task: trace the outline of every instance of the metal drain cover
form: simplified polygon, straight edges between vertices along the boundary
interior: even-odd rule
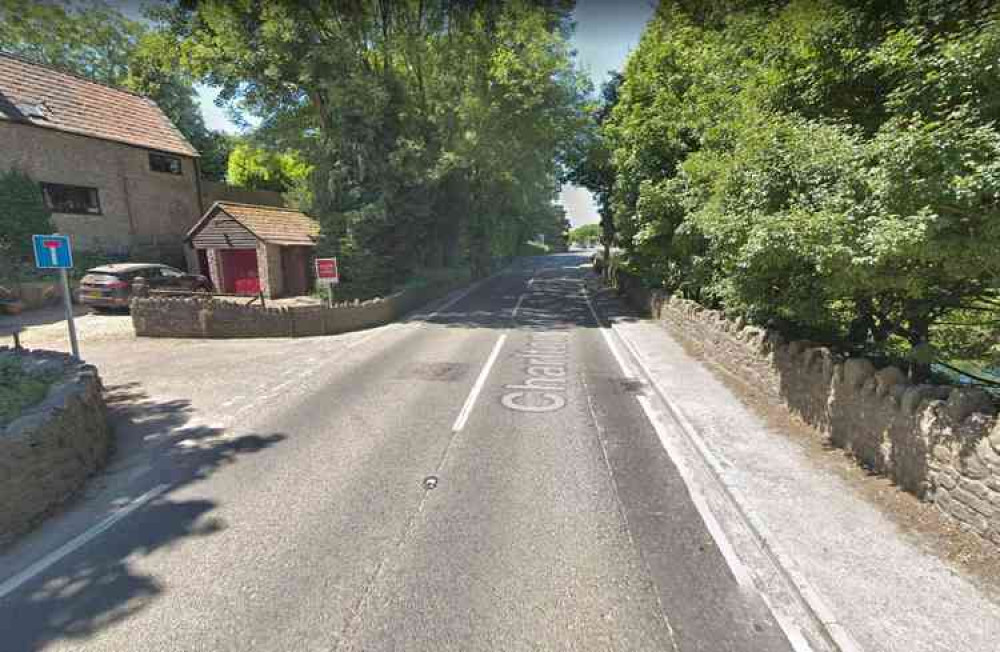
[[[455,382],[464,378],[468,373],[470,365],[463,363],[437,362],[413,362],[404,367],[396,377],[405,380],[419,380],[443,382]]]
[[[626,392],[634,394],[640,394],[645,392],[647,386],[646,383],[641,380],[630,378],[625,379],[621,379],[620,382],[622,389]]]

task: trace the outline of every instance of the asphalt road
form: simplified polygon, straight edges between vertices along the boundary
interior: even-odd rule
[[[0,650],[290,650],[301,651],[646,650],[787,652],[792,648],[758,596],[741,588],[637,400],[635,382],[625,379],[588,305],[586,258],[572,254],[533,259],[401,324],[343,337],[274,341],[95,344],[90,353],[107,382],[119,434],[119,449],[108,473],[73,510],[61,515],[0,559]],[[597,311],[614,307],[612,298],[596,300]],[[142,366],[148,382],[127,381]]]

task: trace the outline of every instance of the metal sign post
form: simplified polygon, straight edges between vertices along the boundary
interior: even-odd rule
[[[329,308],[333,306],[333,286],[339,283],[339,271],[336,258],[317,258],[315,261],[315,266],[317,282],[326,285],[328,291],[327,295]]]
[[[73,267],[71,247],[69,236],[55,234],[53,235],[33,235],[32,239],[36,265],[40,269],[58,269],[60,274],[62,293],[68,327],[71,351],[74,358],[80,359],[78,343],[74,320],[72,303],[67,270]]]
[[[66,315],[72,355],[75,359],[80,359],[78,343],[74,320],[73,309],[67,270],[66,268],[60,268],[60,274],[63,298]]]

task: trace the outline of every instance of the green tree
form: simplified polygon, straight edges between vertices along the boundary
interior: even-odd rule
[[[44,205],[38,184],[25,173],[15,169],[0,172],[0,278],[5,279],[17,280],[21,268],[29,264],[32,256],[31,235],[51,233],[53,229],[50,218],[50,213]]]
[[[0,49],[42,63],[62,68],[103,83],[124,88],[152,98],[202,156],[200,163],[202,175],[207,179],[222,180],[230,145],[223,135],[207,129],[197,103],[192,79],[179,67],[174,42],[162,32],[126,17],[112,6],[99,0],[91,0],[74,5],[46,0],[0,0]]]
[[[621,73],[612,72],[610,79],[602,86],[600,102],[589,110],[591,119],[581,126],[569,154],[565,179],[588,189],[597,201],[600,218],[601,235],[600,240],[604,246],[604,259],[610,259],[610,248],[615,240],[616,232],[612,199],[615,186],[616,172],[608,139],[603,130],[619,100],[619,91],[624,78]]]
[[[612,167],[611,211],[629,267],[651,282],[798,334],[910,360],[915,378],[928,375],[929,361],[995,357],[1000,325],[1000,260],[994,253],[1000,246],[1000,188],[997,183],[1000,94],[995,66],[982,64],[1000,57],[1000,24],[995,6],[977,1],[897,3],[797,0],[719,4],[698,0],[663,1],[629,60],[610,116],[600,127]],[[596,149],[590,165],[603,166],[608,156]]]
[[[602,233],[602,229],[600,224],[587,224],[571,229],[568,236],[570,242],[577,245],[590,245],[601,240]]]
[[[261,119],[274,150],[296,150],[313,166],[308,207],[322,222],[321,250],[341,256],[345,269],[368,270],[354,275],[379,293],[405,280],[417,267],[468,263],[478,276],[490,271],[493,260],[509,256],[545,225],[563,228],[553,207],[562,151],[582,117],[582,85],[566,40],[570,3],[404,1],[306,5],[294,2],[236,4],[207,1],[193,8],[173,7],[171,21],[184,60],[196,76],[222,88],[222,97]]]
[[[240,143],[234,147],[228,161],[227,182],[231,185],[257,190],[270,190],[280,192],[286,192],[305,182],[312,171],[311,166],[302,159],[300,155],[293,151],[281,152],[274,152],[245,143]]]

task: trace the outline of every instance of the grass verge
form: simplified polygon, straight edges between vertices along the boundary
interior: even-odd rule
[[[20,363],[14,359],[0,359],[0,427],[5,426],[19,416],[26,409],[41,402],[45,397],[51,384],[56,380],[56,374],[30,374],[24,371]]]

